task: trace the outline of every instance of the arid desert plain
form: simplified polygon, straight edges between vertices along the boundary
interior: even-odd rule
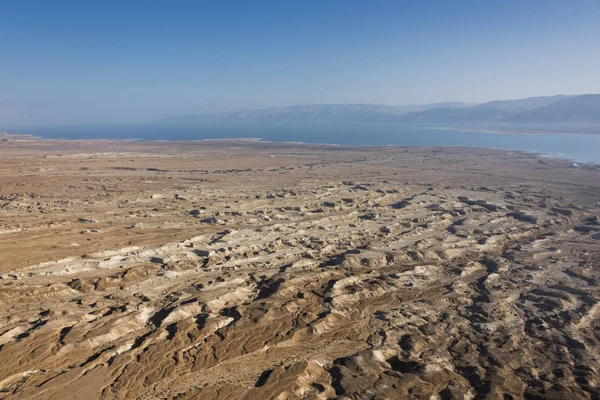
[[[0,398],[5,399],[588,399],[600,399],[600,171],[597,167],[502,150],[453,147],[351,147],[266,143],[250,141],[159,142],[94,140],[65,141],[6,135],[0,140]]]

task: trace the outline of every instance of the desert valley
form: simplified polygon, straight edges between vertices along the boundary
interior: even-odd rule
[[[600,398],[600,171],[597,167],[502,150],[430,147],[346,147],[240,141],[150,142],[94,140],[64,141],[5,135],[0,146],[0,398],[79,399],[83,398],[372,399],[512,399],[523,398],[585,399]]]

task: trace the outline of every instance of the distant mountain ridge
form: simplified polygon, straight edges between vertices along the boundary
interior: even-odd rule
[[[520,113],[507,119],[507,122],[522,123],[535,123],[542,120],[548,123],[600,123],[600,94],[589,94],[566,98],[550,104]]]
[[[400,106],[395,106],[376,104],[317,104],[282,107],[274,107],[252,110],[242,110],[214,113],[187,115],[172,117],[160,122],[171,124],[188,124],[255,123],[332,123],[355,122],[396,122],[419,123],[529,123],[536,124],[570,122],[583,123],[600,123],[600,93],[574,96],[560,95],[510,100],[500,100],[474,105],[458,102]]]
[[[421,105],[392,106],[377,104],[321,104],[299,105],[283,107],[272,107],[252,110],[238,110],[223,112],[176,116],[162,121],[166,123],[194,124],[199,123],[253,123],[322,122],[361,122],[396,121],[403,115],[413,112],[427,110],[432,108],[449,107],[458,108],[470,106],[461,102],[449,102]]]
[[[403,120],[407,122],[425,122],[458,123],[481,122],[501,122],[506,119],[526,111],[551,104],[555,102],[569,98],[569,96],[559,95],[547,97],[535,97],[513,100],[501,100],[493,101],[465,108],[436,108],[420,112],[415,112],[404,115]]]

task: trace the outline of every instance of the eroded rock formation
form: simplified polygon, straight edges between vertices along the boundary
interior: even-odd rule
[[[128,144],[130,153],[109,153],[114,143],[62,144],[63,156],[40,158],[57,151],[54,145],[30,141],[12,144],[11,157],[2,158],[3,199],[0,244],[3,248],[0,300],[0,398],[232,398],[263,399],[406,398],[437,399],[598,398],[600,360],[600,239],[600,172],[592,168],[575,170],[559,160],[540,163],[535,156],[491,150],[439,149],[340,149],[309,146],[242,144],[196,144],[183,151],[173,144]]]

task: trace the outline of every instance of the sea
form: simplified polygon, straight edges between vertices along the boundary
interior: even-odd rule
[[[563,158],[578,163],[589,163],[600,164],[600,130],[563,127],[533,128],[496,127],[492,128],[429,126],[400,124],[396,123],[364,123],[304,124],[262,124],[244,125],[240,124],[204,125],[173,125],[157,124],[38,126],[0,127],[0,131],[4,130],[8,132],[30,134],[44,138],[63,139],[125,139],[182,141],[196,140],[241,138],[275,142],[299,142],[316,144],[387,146],[459,146],[493,148],[512,150],[521,150],[540,154],[545,157]]]

